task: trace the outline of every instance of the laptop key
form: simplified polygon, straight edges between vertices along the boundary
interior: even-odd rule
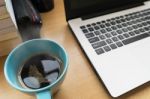
[[[110,33],[105,34],[106,37],[108,38],[112,37]]]
[[[102,29],[100,30],[102,34],[106,33],[106,30],[104,29]]]
[[[81,30],[84,32],[82,33],[88,33],[88,30],[86,29]]]
[[[139,30],[135,30],[134,33],[136,34],[140,34],[140,31]]]
[[[92,26],[96,26],[96,23],[92,23]]]
[[[129,17],[127,17],[126,20],[129,21],[132,19]]]
[[[124,27],[129,26],[127,25],[129,24],[125,23],[120,24]]]
[[[146,31],[142,28],[138,30],[143,33],[144,32]]]
[[[117,27],[115,26],[110,27],[114,30],[117,30]]]
[[[139,23],[143,21],[140,19],[135,20]]]
[[[120,35],[118,35],[118,38],[121,40],[125,39],[124,38],[124,36]]]
[[[117,24],[113,21],[109,22],[112,24],[110,25],[114,25]]]
[[[101,22],[96,22],[96,24],[101,24]]]
[[[148,16],[145,17],[146,20],[150,20],[150,17]]]
[[[131,27],[127,27],[128,30],[131,31],[134,29]]]
[[[94,27],[95,30],[99,30],[100,28],[97,26]]]
[[[95,30],[91,27],[87,29],[92,32],[93,31]]]
[[[116,23],[120,24],[122,22],[119,20],[120,19],[116,20]]]
[[[100,25],[99,24],[100,28],[105,28],[105,25],[101,24]]]
[[[122,28],[122,26],[121,25],[117,25],[118,28]]]
[[[145,21],[144,15],[141,19],[143,21]]]
[[[112,20],[110,19],[105,20],[108,22],[109,22]]]
[[[150,24],[150,21],[147,21],[147,24]]]
[[[137,21],[134,20],[130,21],[134,24],[137,24]]]
[[[114,42],[110,39],[108,39],[105,41],[109,44],[113,43]]]
[[[116,49],[118,47],[114,44],[112,44],[109,46],[113,49]]]
[[[139,27],[143,27],[143,25],[141,24],[136,25]]]
[[[121,19],[121,22],[125,22],[126,20],[125,19]]]
[[[145,33],[140,35],[127,39],[126,39],[122,41],[124,45],[126,45],[133,42],[140,40],[144,38],[149,37],[149,34],[147,33]]]
[[[149,27],[144,27],[145,31],[149,31],[150,29]]]
[[[94,49],[105,46],[106,45],[108,44],[104,41],[99,41],[101,42],[97,42],[93,44],[92,45],[92,46]]]
[[[130,35],[126,33],[122,35],[126,38],[129,38],[130,36]]]
[[[102,23],[106,23],[105,19],[104,21],[103,19]]]
[[[122,34],[124,32],[120,30],[115,31],[119,34]]]
[[[88,27],[91,27],[91,25],[89,24],[85,25]]]
[[[108,46],[105,46],[104,49],[106,52],[110,51],[112,49]]]
[[[84,26],[80,26],[81,29],[85,29],[87,27]]]
[[[116,37],[112,37],[112,40],[115,42],[119,41],[118,40],[118,38]]]
[[[143,22],[142,24],[143,26],[147,26],[148,25],[147,22]]]
[[[118,42],[115,44],[119,47],[122,47],[124,45],[120,42]]]
[[[127,22],[128,25],[132,25],[134,23],[131,22]]]
[[[137,29],[139,27],[136,25],[131,26],[135,29]]]
[[[99,36],[101,40],[103,40],[107,38],[103,35],[101,35]]]
[[[100,35],[100,31],[94,31],[95,35]]]
[[[130,37],[131,36],[134,36],[136,34],[133,32],[129,32]]]
[[[99,41],[99,38],[97,37],[93,37],[95,38],[91,38],[90,37],[89,42],[92,43]]]
[[[124,32],[128,32],[128,29],[127,28],[123,28],[122,31]]]
[[[114,31],[113,31],[110,33],[114,36],[116,36],[118,34]]]
[[[112,25],[109,23],[104,24],[108,27]]]
[[[115,19],[120,19],[120,17],[115,17]]]
[[[107,28],[105,29],[109,32],[113,30],[111,28]]]
[[[114,21],[115,19],[116,18],[112,18],[110,19]]]
[[[98,55],[105,53],[104,52],[104,50],[102,48],[98,48],[100,49],[95,50]]]
[[[120,16],[120,18],[124,18],[124,16]]]
[[[94,34],[93,33],[89,33],[84,35],[88,38],[94,37]]]

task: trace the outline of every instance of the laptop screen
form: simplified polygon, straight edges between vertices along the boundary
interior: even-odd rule
[[[67,17],[73,18],[75,17],[79,17],[85,15],[91,14],[92,13],[96,13],[98,11],[103,11],[119,7],[126,5],[137,3],[147,1],[145,0],[65,0],[65,4]]]

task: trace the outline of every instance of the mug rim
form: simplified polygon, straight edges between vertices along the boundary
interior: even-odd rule
[[[68,55],[66,51],[63,46],[62,46],[56,42],[52,40],[48,39],[31,39],[33,40],[29,40],[24,42],[20,44],[10,52],[10,53],[6,59],[4,66],[4,74],[8,83],[13,87],[16,89],[17,89],[23,92],[32,93],[43,91],[49,89],[50,89],[58,83],[60,82],[58,81],[62,81],[61,80],[65,75],[65,74],[67,71],[69,63],[69,60]],[[66,61],[66,65],[64,67],[63,71],[60,76],[59,76],[57,80],[56,80],[51,84],[45,87],[37,89],[32,89],[22,88],[17,86],[11,81],[9,75],[8,77],[8,72],[7,71],[9,67],[8,68],[8,63],[11,56],[12,58],[12,54],[19,48],[24,45],[28,43],[33,42],[34,41],[47,41],[51,42],[55,44],[61,48],[65,54]]]

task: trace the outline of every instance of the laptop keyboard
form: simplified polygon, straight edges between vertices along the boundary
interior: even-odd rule
[[[105,53],[123,46],[129,44],[147,37],[149,37],[150,29],[150,9],[145,9],[147,10],[141,10],[143,11],[136,12],[121,16],[105,20],[98,22],[85,25],[80,27],[80,28],[83,32],[88,40],[91,44],[91,45],[94,49],[98,55]]]

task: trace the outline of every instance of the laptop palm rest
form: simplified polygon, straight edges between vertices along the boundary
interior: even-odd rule
[[[114,50],[109,53],[98,56],[99,62],[94,62],[97,64],[96,69],[101,76],[101,77],[105,84],[108,89],[113,97],[116,97],[133,89],[149,81],[150,81],[150,60],[150,37],[147,38],[142,40],[141,40],[118,49]],[[99,66],[100,65],[102,66]]]

